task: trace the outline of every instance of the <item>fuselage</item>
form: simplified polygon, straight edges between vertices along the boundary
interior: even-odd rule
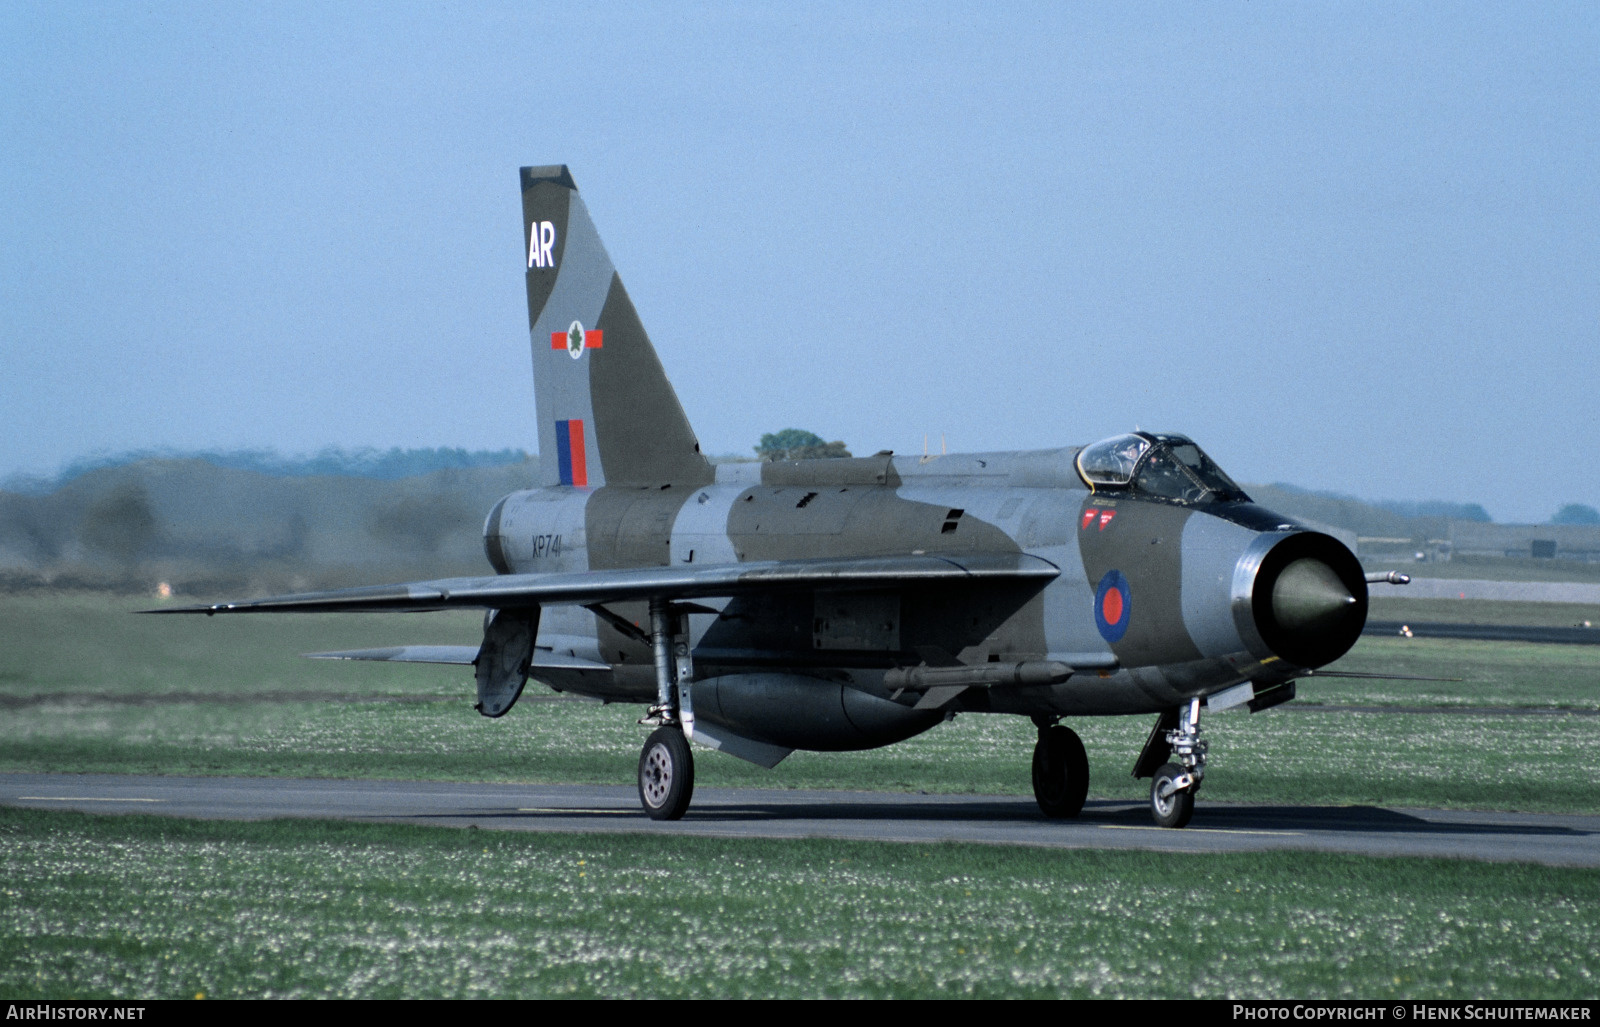
[[[907,709],[904,727],[921,730],[952,709],[1051,715],[1155,713],[1247,681],[1268,687],[1343,655],[1365,623],[1366,591],[1359,564],[1340,542],[1239,498],[1188,501],[1126,489],[1090,488],[1071,449],[916,457],[895,456],[718,465],[714,482],[695,486],[554,487],[513,493],[497,503],[485,523],[486,554],[500,574],[802,559],[920,554],[1027,553],[1059,567],[1059,576],[1030,596],[995,594],[988,602],[912,593],[777,593],[755,600],[719,601],[688,615],[694,670],[697,694],[732,693],[759,679],[793,700],[827,682]],[[610,619],[583,607],[551,608],[540,628],[540,647],[611,666],[610,673],[541,673],[553,687],[616,700],[648,702],[656,691],[650,646],[615,622],[645,624],[643,605],[615,604]],[[1070,675],[1054,683],[966,688],[937,710],[915,709],[925,693],[896,691],[893,671],[910,667],[1045,666],[1071,667]],[[794,747],[852,748],[885,743],[868,730],[853,744],[802,744]],[[890,729],[885,741],[913,734]]]

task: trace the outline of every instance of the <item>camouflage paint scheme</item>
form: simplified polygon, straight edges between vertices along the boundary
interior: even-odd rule
[[[1170,727],[1185,704],[1227,691],[1229,704],[1293,694],[1282,686],[1348,650],[1364,623],[1367,595],[1359,566],[1339,542],[1230,494],[1189,501],[1088,484],[1076,461],[1083,447],[963,455],[897,456],[713,465],[704,456],[670,382],[565,166],[522,168],[526,271],[540,454],[540,487],[506,496],[487,515],[484,546],[495,576],[300,595],[191,609],[198,611],[487,608],[486,642],[480,651],[425,647],[329,654],[351,658],[478,662],[480,712],[498,717],[514,703],[528,673],[552,688],[612,700],[653,704],[667,690],[653,641],[648,601],[669,602],[688,643],[684,688],[692,691],[694,739],[770,766],[792,749],[842,750],[886,745],[928,729],[954,710],[1035,716],[1042,734],[1061,716],[1158,713]],[[1143,436],[1156,449],[1188,443],[1179,436]]]

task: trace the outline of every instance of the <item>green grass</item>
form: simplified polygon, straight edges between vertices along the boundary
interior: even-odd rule
[[[0,701],[12,705],[0,720],[0,770],[257,775],[629,784],[643,737],[636,706],[538,700],[538,686],[505,718],[486,721],[471,710],[472,681],[464,669],[303,660],[297,652],[418,640],[461,643],[479,629],[473,617],[313,616],[186,618],[131,616],[141,604],[92,596],[0,598],[0,634],[16,642],[0,649]],[[1589,766],[1600,743],[1600,716],[1384,715],[1334,712],[1341,706],[1417,706],[1459,710],[1510,705],[1574,711],[1600,710],[1600,651],[1585,647],[1366,638],[1339,668],[1465,678],[1457,683],[1325,679],[1301,682],[1299,705],[1321,704],[1330,710],[1219,714],[1205,721],[1211,752],[1205,795],[1216,801],[1373,804],[1589,813],[1600,807],[1600,786],[1573,768]],[[860,753],[795,753],[772,772],[708,751],[696,762],[699,787],[728,786],[1028,794],[1034,729],[1026,719],[968,714],[901,745]],[[1140,800],[1147,786],[1128,775],[1151,718],[1074,719],[1090,753],[1093,798]]]
[[[1404,638],[1362,638],[1350,654],[1328,669],[1366,673],[1388,673],[1455,679],[1442,681],[1373,680],[1318,678],[1298,682],[1298,697],[1303,702],[1334,705],[1394,705],[1468,709],[1476,707],[1519,707],[1600,711],[1600,647],[1468,640]]]
[[[11,711],[0,723],[0,766],[7,770],[631,784],[644,731],[635,724],[637,709],[571,702],[523,703],[500,721],[483,720],[462,703],[189,705],[150,707],[110,706],[70,711],[42,707]],[[1600,785],[1572,768],[1589,766],[1600,743],[1600,717],[1421,716],[1278,711],[1255,715],[1234,711],[1208,720],[1211,752],[1204,797],[1216,801],[1417,806],[1590,813],[1600,806]],[[702,749],[697,759],[697,786],[843,789],[1029,795],[1033,726],[1022,718],[967,715],[901,745],[859,753],[796,753],[772,771]],[[1139,801],[1149,786],[1128,776],[1149,725],[1144,718],[1088,718],[1073,722],[1090,751],[1092,797]]]
[[[184,693],[233,698],[268,693],[367,695],[460,694],[471,687],[471,675],[457,668],[302,659],[300,653],[414,643],[477,645],[483,635],[481,613],[440,613],[416,617],[378,614],[222,616],[139,616],[135,613],[164,605],[155,599],[117,597],[91,593],[40,593],[0,596],[0,698],[85,694],[109,697],[147,697]]]
[[[943,997],[1573,998],[1595,995],[1600,967],[1600,872],[1438,860],[1384,860],[1301,853],[1193,856],[950,845],[911,846],[831,841],[752,841],[638,836],[546,836],[339,823],[223,823],[3,810],[0,824],[0,998],[506,997]]]

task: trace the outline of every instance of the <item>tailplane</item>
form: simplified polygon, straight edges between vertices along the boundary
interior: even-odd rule
[[[521,168],[528,295],[542,485],[590,486],[610,484],[706,483],[714,477],[653,347],[597,233],[566,165]]]

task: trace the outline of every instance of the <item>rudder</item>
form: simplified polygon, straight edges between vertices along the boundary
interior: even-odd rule
[[[657,355],[597,233],[566,165],[521,168],[527,284],[542,485],[664,484],[702,484],[714,477]]]

